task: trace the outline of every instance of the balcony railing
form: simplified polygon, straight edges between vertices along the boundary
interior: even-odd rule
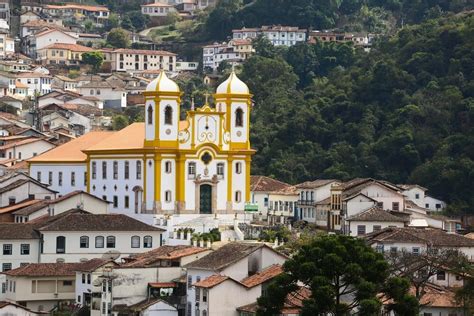
[[[313,200],[298,200],[297,203],[299,205],[314,205],[315,201]]]

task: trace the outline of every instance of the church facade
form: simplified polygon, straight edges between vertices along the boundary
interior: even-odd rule
[[[180,120],[181,93],[179,87],[163,73],[148,85],[145,93],[145,122],[133,124],[117,132],[93,132],[30,160],[30,174],[62,194],[81,189],[111,202],[110,211],[132,215],[137,214],[228,214],[243,213],[250,198],[250,168],[251,158],[255,151],[250,148],[250,125],[251,97],[248,87],[233,73],[218,87],[214,96],[215,106],[211,107],[207,102],[201,107],[188,111],[185,120]]]

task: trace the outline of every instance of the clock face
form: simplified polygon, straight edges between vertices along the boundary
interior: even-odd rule
[[[218,125],[215,117],[210,115],[206,115],[199,117],[197,120],[197,138],[199,142],[204,143],[208,142],[213,143],[217,141],[217,134],[218,136],[217,129]]]

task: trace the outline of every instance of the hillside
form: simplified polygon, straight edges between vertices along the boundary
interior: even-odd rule
[[[343,179],[354,177],[375,177],[398,183],[414,182],[427,187],[430,194],[445,199],[451,204],[451,212],[471,212],[474,207],[474,83],[474,17],[472,12],[428,20],[418,25],[405,27],[394,36],[380,41],[369,54],[355,50],[350,46],[323,45],[311,46],[304,44],[285,50],[276,49],[262,41],[256,44],[258,54],[244,64],[241,76],[249,85],[256,105],[253,112],[253,145],[258,151],[254,161],[253,173],[271,175],[281,180],[294,183],[320,177],[333,177]]]

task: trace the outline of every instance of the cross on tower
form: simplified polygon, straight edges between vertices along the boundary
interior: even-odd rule
[[[205,100],[205,105],[208,105],[208,99],[210,95],[210,94],[206,92],[205,94],[204,92]]]

